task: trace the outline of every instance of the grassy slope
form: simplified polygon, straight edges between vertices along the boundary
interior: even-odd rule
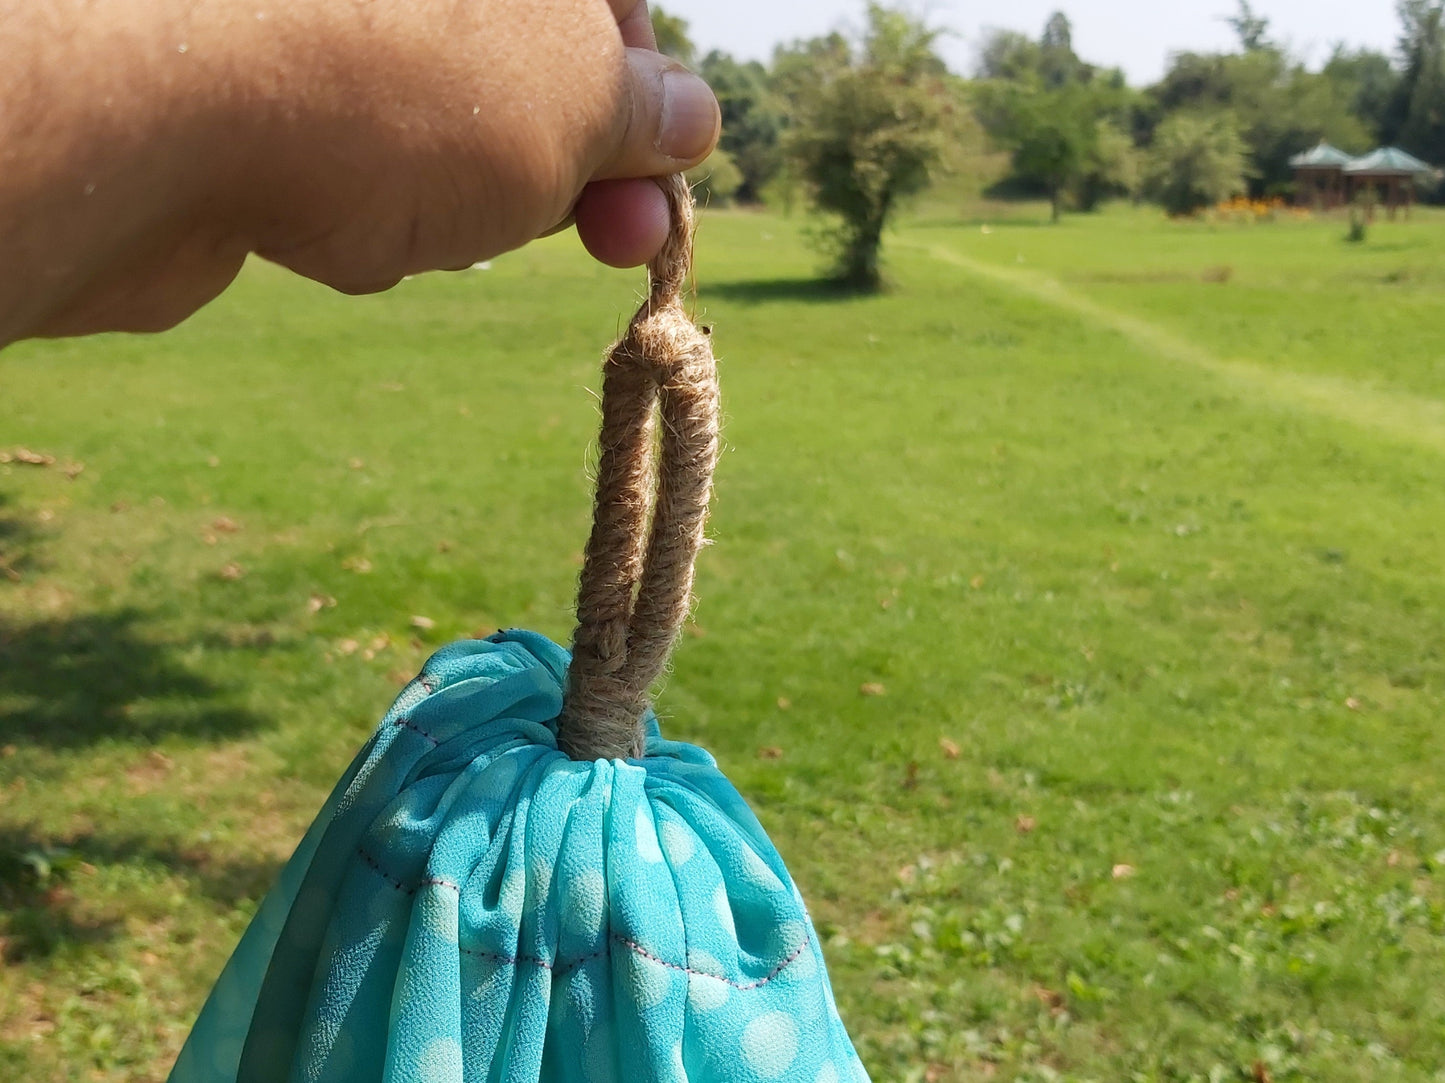
[[[895,293],[847,301],[814,288],[795,222],[738,214],[707,220],[698,271],[724,363],[728,442],[696,623],[662,699],[673,733],[706,743],[759,808],[826,929],[838,995],[875,1079],[1235,1079],[1266,1066],[1273,1079],[1429,1080],[1445,1069],[1445,800],[1442,796],[1442,525],[1438,292],[1442,220],[1377,230],[1362,250],[1345,246],[1334,223],[1209,230],[1117,214],[1049,229],[907,228],[894,241]],[[73,482],[54,468],[0,466],[0,547],[21,576],[0,591],[0,855],[69,847],[48,886],[11,864],[0,882],[7,967],[0,988],[0,1075],[147,1078],[160,1074],[256,898],[401,676],[448,637],[518,623],[563,637],[586,511],[595,360],[635,290],[558,239],[469,275],[414,281],[387,298],[347,302],[255,266],[225,300],[169,337],[23,346],[0,358],[0,439],[86,463]]]

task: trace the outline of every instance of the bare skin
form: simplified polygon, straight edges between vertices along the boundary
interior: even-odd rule
[[[716,103],[701,81],[655,52],[645,0],[60,0],[0,0],[0,268],[0,346],[23,337],[166,329],[226,289],[251,251],[347,293],[376,292],[418,271],[461,268],[523,245],[574,214],[582,241],[597,258],[620,267],[644,263],[660,246],[668,226],[662,193],[647,178],[689,168],[710,153],[719,129]]]

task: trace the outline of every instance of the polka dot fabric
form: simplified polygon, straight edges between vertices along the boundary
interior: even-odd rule
[[[722,1083],[864,1083],[867,1079],[838,1016],[817,939],[797,889],[755,817],[706,751],[662,738],[651,714],[644,759],[574,763],[557,749],[555,734],[569,654],[542,636],[515,631],[445,647],[404,691],[341,782],[258,912],[208,1000],[171,1075],[172,1083],[464,1083]]]

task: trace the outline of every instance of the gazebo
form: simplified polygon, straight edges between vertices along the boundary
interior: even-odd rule
[[[1373,217],[1377,196],[1382,192],[1389,219],[1394,219],[1397,206],[1403,206],[1407,213],[1414,199],[1414,182],[1417,177],[1436,173],[1432,167],[1402,150],[1394,147],[1381,147],[1343,166],[1348,198],[1352,199],[1364,192],[1368,216]]]
[[[1350,155],[1322,140],[1316,147],[1291,157],[1289,163],[1294,170],[1296,204],[1322,210],[1328,210],[1340,206],[1346,199],[1345,167],[1353,161]]]

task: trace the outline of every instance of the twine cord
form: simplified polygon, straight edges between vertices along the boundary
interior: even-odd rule
[[[717,375],[711,344],[685,311],[683,294],[692,266],[694,203],[686,181],[679,174],[660,182],[668,201],[672,226],[666,244],[649,265],[649,295],[605,361],[594,520],[581,574],[571,668],[559,726],[559,747],[575,760],[636,758],[643,752],[642,718],[648,705],[648,689],[664,669],[690,608],[695,557],[701,546],[719,443]]]

